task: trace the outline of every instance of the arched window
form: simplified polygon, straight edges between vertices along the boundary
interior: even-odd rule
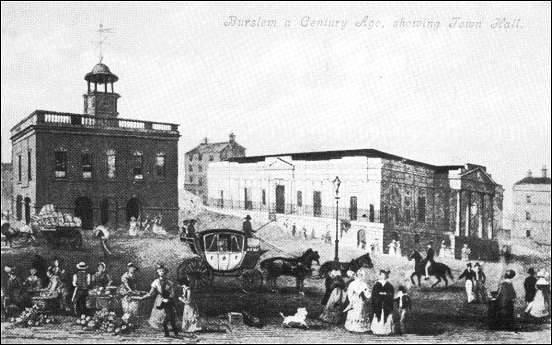
[[[16,220],[22,220],[22,215],[23,199],[21,195],[18,195],[16,198]]]
[[[100,202],[100,212],[101,224],[106,224],[109,220],[109,200],[106,198]]]
[[[31,199],[27,197],[24,199],[25,213],[25,223],[28,224],[30,223],[31,219]]]

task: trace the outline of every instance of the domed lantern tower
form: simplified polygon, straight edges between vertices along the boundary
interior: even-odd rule
[[[84,79],[87,81],[87,93],[83,95],[84,99],[84,113],[90,115],[105,117],[117,117],[117,101],[120,95],[114,92],[113,84],[118,81],[118,77],[110,71],[108,66],[100,62],[94,66],[91,72],[87,73]]]

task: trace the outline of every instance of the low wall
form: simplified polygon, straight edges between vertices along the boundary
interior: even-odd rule
[[[471,253],[469,259],[471,260],[494,261],[499,261],[500,257],[500,249],[498,241],[490,239],[483,239],[475,237],[471,237],[455,236],[455,259],[461,259],[461,250],[466,242],[471,250]]]

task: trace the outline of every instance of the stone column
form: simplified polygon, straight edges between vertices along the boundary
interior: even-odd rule
[[[456,237],[461,235],[461,231],[460,227],[461,223],[461,190],[456,191],[456,216],[455,229],[455,233]]]
[[[466,211],[465,230],[465,235],[467,238],[470,234],[471,211],[471,192],[469,191],[467,191],[467,200]]]

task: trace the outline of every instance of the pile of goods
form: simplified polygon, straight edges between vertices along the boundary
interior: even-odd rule
[[[80,319],[77,319],[76,323],[81,326],[85,330],[113,334],[111,335],[127,334],[136,329],[136,324],[130,321],[130,314],[126,314],[121,317],[117,317],[115,313],[111,312],[106,309],[101,310],[96,312],[94,317],[82,315]]]
[[[54,228],[59,226],[70,227],[80,227],[82,223],[81,219],[55,210],[54,205],[48,204],[43,206],[38,215],[32,216],[32,224],[37,227],[44,228]]]
[[[17,317],[11,319],[15,326],[22,327],[31,327],[42,326],[48,324],[53,324],[58,321],[52,316],[47,314],[40,310],[36,305],[31,308],[27,308]]]
[[[105,296],[111,296],[115,294],[116,292],[117,287],[115,286],[108,286],[106,287],[97,287],[89,290],[89,295],[92,296],[100,296],[98,297]]]

